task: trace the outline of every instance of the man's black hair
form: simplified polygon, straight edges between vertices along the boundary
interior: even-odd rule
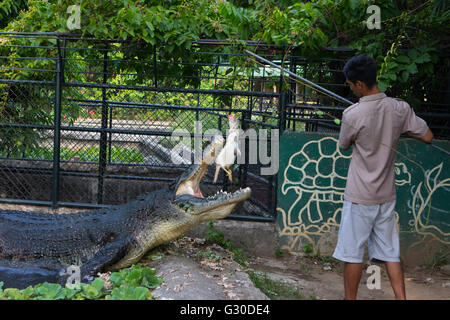
[[[348,80],[354,83],[358,80],[366,84],[369,89],[370,89],[376,84],[377,70],[376,62],[370,57],[364,54],[352,57],[344,66],[343,72],[347,79]]]

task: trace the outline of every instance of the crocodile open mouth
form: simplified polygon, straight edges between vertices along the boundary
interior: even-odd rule
[[[192,171],[190,172],[189,177],[180,183],[176,191],[176,197],[180,199],[182,198],[186,199],[186,196],[194,197],[210,204],[215,203],[232,203],[245,200],[249,197],[251,192],[250,188],[241,188],[233,192],[221,191],[223,190],[218,191],[213,195],[205,197],[202,192],[200,188],[200,183],[206,172],[208,164],[204,162],[198,165],[191,167]]]
[[[229,204],[233,204],[248,199],[250,196],[251,192],[250,188],[242,188],[233,192],[221,191],[223,190],[218,191],[213,195],[205,197],[200,188],[200,182],[205,175],[208,167],[212,163],[222,147],[223,141],[223,137],[216,137],[213,141],[206,149],[203,155],[203,158],[200,164],[192,165],[180,178],[175,191],[176,198],[175,203],[185,203],[184,207],[188,207],[199,213],[212,208]]]

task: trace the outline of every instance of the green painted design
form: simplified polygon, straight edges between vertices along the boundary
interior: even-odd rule
[[[277,223],[282,247],[292,252],[302,252],[306,243],[316,251],[324,246],[334,247],[339,226],[348,168],[351,158],[351,150],[343,151],[339,148],[337,135],[299,132],[288,132],[281,137],[280,150],[280,165],[278,187]],[[395,168],[397,196],[396,215],[401,237],[408,237],[407,247],[413,247],[423,241],[431,239],[447,247],[450,243],[450,171],[448,155],[421,142],[411,139],[403,139],[399,142]],[[435,141],[432,143],[450,151],[450,141]]]

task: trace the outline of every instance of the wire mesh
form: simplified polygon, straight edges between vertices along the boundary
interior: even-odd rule
[[[141,44],[107,40],[70,38],[67,34],[18,36],[0,33],[0,201],[23,202],[58,206],[63,205],[95,207],[126,202],[140,195],[168,185],[194,160],[196,143],[202,148],[208,144],[210,137],[204,136],[197,142],[195,134],[216,130],[225,137],[228,129],[227,115],[232,112],[238,117],[245,137],[242,149],[245,161],[234,166],[233,181],[229,181],[221,171],[218,183],[213,184],[214,168],[210,168],[202,184],[204,195],[213,194],[219,189],[231,191],[249,185],[253,190],[251,199],[236,209],[234,214],[255,219],[275,219],[277,174],[262,175],[262,169],[269,165],[260,158],[261,132],[266,132],[267,156],[271,153],[273,129],[281,135],[284,130],[337,132],[339,128],[332,120],[318,117],[316,111],[320,109],[339,118],[345,106],[284,75],[277,69],[257,62],[223,43],[198,40],[184,57],[173,57],[165,53],[165,47],[149,47]],[[348,99],[353,99],[341,70],[350,53],[334,53],[320,59],[309,59],[286,53],[286,47],[267,46],[254,43],[254,51],[268,59]],[[441,80],[438,86],[421,92],[429,101],[421,100],[418,107],[437,134],[448,138],[448,86]],[[183,132],[189,136],[187,145],[181,144],[182,138],[173,136],[173,132]],[[443,79],[449,74],[438,75]]]

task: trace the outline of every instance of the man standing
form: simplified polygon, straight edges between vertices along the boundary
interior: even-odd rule
[[[430,144],[434,136],[424,120],[416,116],[411,107],[404,101],[388,97],[380,91],[376,83],[377,74],[375,61],[366,55],[360,55],[352,58],[347,62],[343,70],[352,91],[359,98],[359,102],[347,108],[343,114],[339,139],[339,147],[347,151],[353,144],[352,160],[349,167],[337,245],[333,257],[345,262],[344,275],[345,299],[356,299],[358,287],[361,278],[364,246],[368,240],[369,259],[384,262],[396,299],[406,299],[403,270],[400,261],[399,236],[394,212],[396,197],[394,169],[397,144],[402,133]]]

